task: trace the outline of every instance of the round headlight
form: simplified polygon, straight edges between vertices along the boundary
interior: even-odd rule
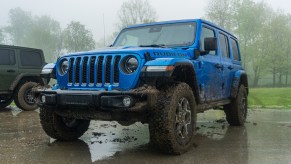
[[[60,75],[63,75],[67,73],[68,71],[68,62],[66,59],[62,61],[59,66],[59,71]]]
[[[127,73],[132,73],[136,71],[138,67],[138,63],[139,65],[137,58],[135,57],[130,57],[126,59],[124,63],[124,67]]]

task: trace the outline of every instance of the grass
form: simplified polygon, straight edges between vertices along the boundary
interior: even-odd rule
[[[282,109],[291,109],[291,88],[254,88],[256,89],[251,88],[250,91],[248,99],[249,106],[252,108],[263,108]]]

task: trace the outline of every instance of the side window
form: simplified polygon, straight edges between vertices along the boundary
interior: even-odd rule
[[[9,54],[9,50],[1,49],[0,52],[0,57],[1,61],[0,59],[0,65],[10,65]]]
[[[15,54],[16,53],[12,50],[9,51],[10,57],[10,65],[15,65],[16,63]]]
[[[42,65],[42,63],[41,54],[37,52],[31,51],[21,51],[20,57],[21,61],[21,65],[24,66],[30,66],[41,67]]]
[[[215,37],[215,35],[214,30],[211,29],[203,26],[202,28],[202,32],[200,40],[200,49],[201,51],[205,51],[204,44],[204,39],[210,37]],[[217,53],[214,51],[210,51],[209,54],[215,55]]]
[[[239,54],[237,41],[232,38],[231,39],[231,44],[233,55],[233,60],[241,61],[240,60]]]
[[[6,49],[0,49],[0,60],[1,58],[0,62],[0,65],[14,65],[15,63],[15,56],[14,51]]]
[[[221,33],[219,33],[220,48],[221,48],[222,57],[225,57],[230,58],[228,43],[228,39],[227,36]]]

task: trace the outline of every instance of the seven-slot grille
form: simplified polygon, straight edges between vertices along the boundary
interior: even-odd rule
[[[69,63],[68,78],[68,86],[99,86],[118,85],[119,83],[119,70],[118,65],[120,61],[121,57],[120,55],[100,55],[96,56],[73,57],[72,57],[68,59]]]

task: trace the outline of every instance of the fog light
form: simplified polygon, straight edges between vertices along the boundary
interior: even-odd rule
[[[44,103],[46,102],[46,98],[43,94],[41,97],[41,102]]]
[[[124,97],[123,100],[123,104],[126,108],[127,107],[131,106],[132,102],[132,99],[129,97]]]

